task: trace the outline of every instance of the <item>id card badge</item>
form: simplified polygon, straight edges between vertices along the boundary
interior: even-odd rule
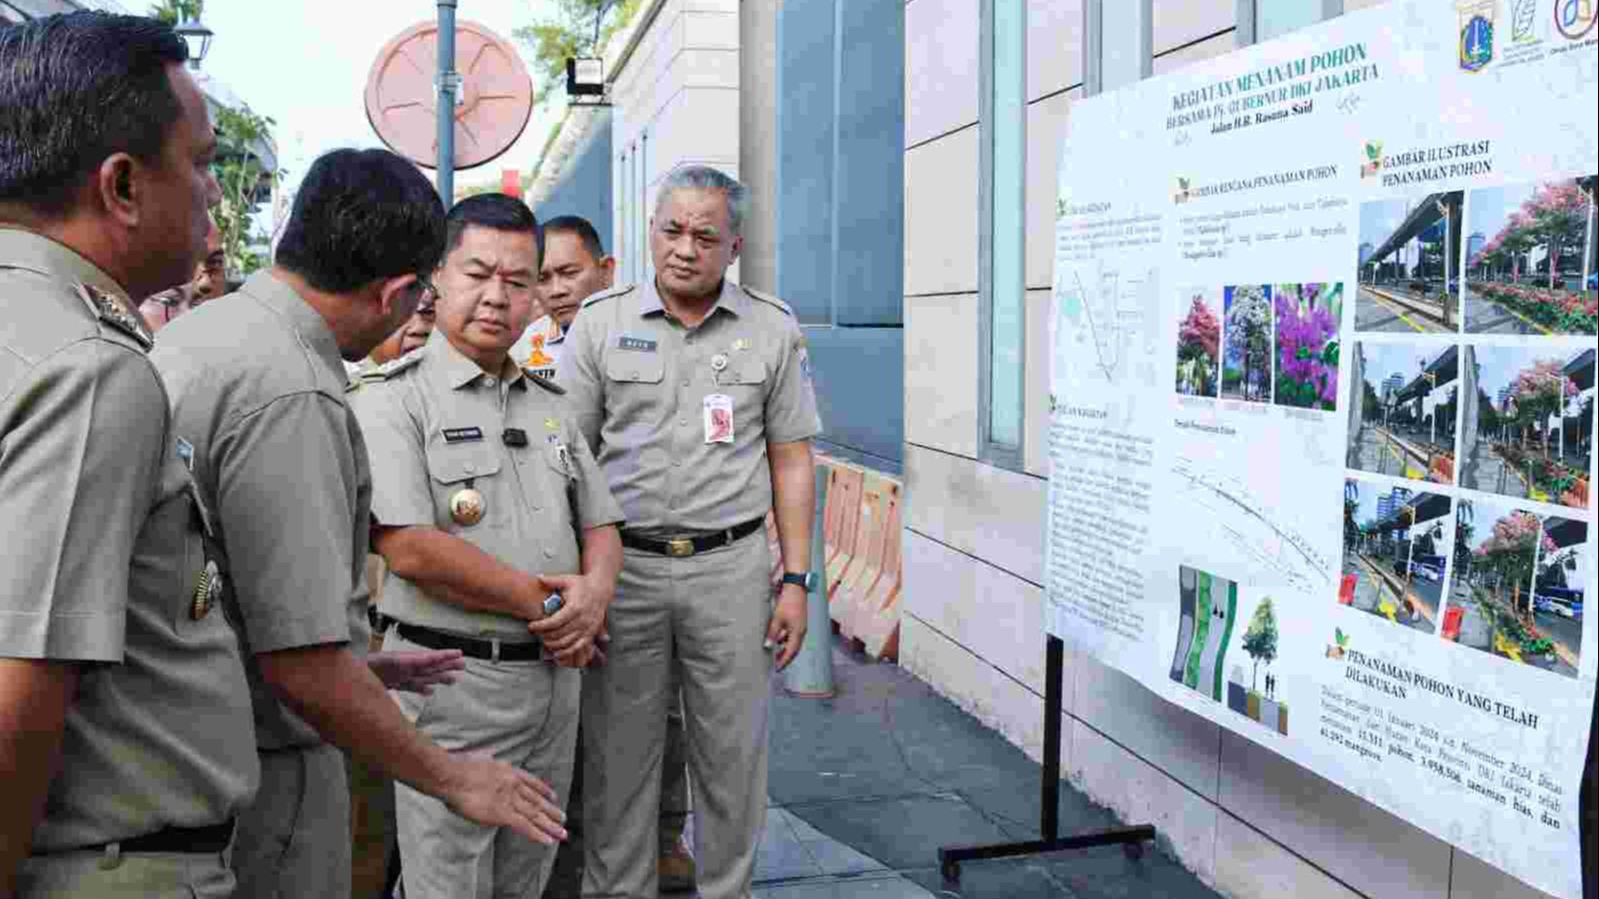
[[[706,444],[721,443],[732,443],[734,439],[733,404],[731,396],[720,394],[711,394],[704,397],[703,419]]]

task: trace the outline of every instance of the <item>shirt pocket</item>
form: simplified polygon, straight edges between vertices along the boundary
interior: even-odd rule
[[[649,352],[615,349],[608,354],[606,360],[606,371],[608,380],[625,385],[659,385],[664,379],[664,360],[658,352]]]
[[[502,465],[492,445],[486,440],[475,440],[454,444],[439,442],[429,446],[426,452],[427,467],[432,482],[437,519],[449,530],[481,528],[502,522],[506,511],[503,502],[493,495]],[[482,517],[474,522],[463,521],[452,511],[452,503],[461,492],[469,489],[477,491],[483,505]]]

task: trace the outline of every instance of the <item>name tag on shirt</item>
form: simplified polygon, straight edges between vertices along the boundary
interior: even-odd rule
[[[463,427],[461,428],[446,428],[442,431],[446,444],[483,440],[483,433],[480,427]]]
[[[618,337],[618,349],[652,353],[657,351],[657,344],[656,340],[627,336]]]
[[[705,443],[732,443],[734,438],[733,402],[731,396],[720,394],[711,394],[704,397],[703,419]]]

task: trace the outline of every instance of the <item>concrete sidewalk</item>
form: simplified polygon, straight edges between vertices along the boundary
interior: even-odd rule
[[[1094,899],[1213,899],[1218,895],[1153,847],[1137,862],[1127,860],[1118,846],[1039,857],[963,863],[960,892],[944,892],[936,858],[939,846],[1038,838],[1041,769],[1017,748],[898,667],[867,661],[834,645],[836,698],[827,701],[786,697],[776,677],[771,721],[770,808],[756,873],[756,899],[906,899],[939,896]],[[1062,835],[1118,824],[1112,815],[1063,782],[1060,815]]]

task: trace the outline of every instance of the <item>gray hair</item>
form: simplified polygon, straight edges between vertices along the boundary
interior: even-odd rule
[[[671,191],[681,189],[722,190],[727,203],[730,227],[734,236],[742,235],[742,224],[747,214],[749,201],[747,188],[736,179],[713,167],[701,165],[689,165],[674,169],[665,177],[658,192],[655,212],[658,218],[661,205]]]

